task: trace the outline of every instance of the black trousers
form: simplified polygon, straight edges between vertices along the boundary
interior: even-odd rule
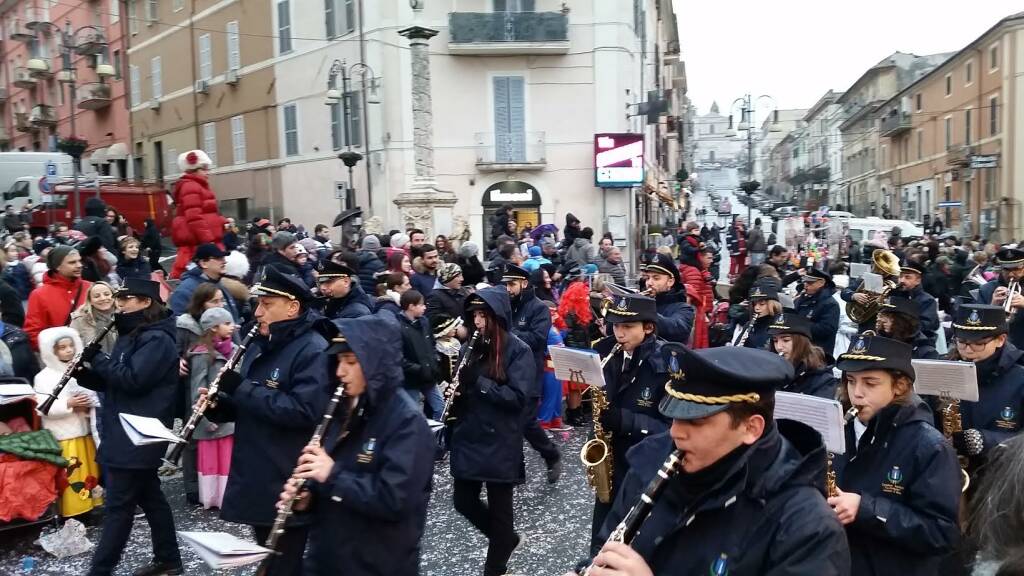
[[[301,576],[302,570],[303,556],[309,530],[309,526],[289,526],[277,542],[275,549],[277,553],[272,556],[266,576]],[[259,545],[264,545],[272,529],[268,526],[253,526],[253,532]]]
[[[532,407],[528,415],[524,430],[524,437],[533,449],[537,451],[545,461],[549,463],[560,459],[560,452],[545,432],[541,427],[537,417],[539,409],[539,399],[527,399]]]
[[[501,576],[507,572],[507,564],[515,546],[513,495],[514,484],[486,482],[487,500],[486,505],[480,498],[483,482],[457,479],[454,482],[454,494],[453,499],[455,509],[475,526],[489,541],[483,576]]]
[[[157,469],[127,469],[106,467],[104,471],[105,509],[100,540],[93,556],[89,576],[106,576],[112,574],[119,562],[132,530],[136,505],[141,507],[150,526],[154,560],[158,563],[180,564],[181,560],[176,538],[175,526],[171,509],[162,491]]]

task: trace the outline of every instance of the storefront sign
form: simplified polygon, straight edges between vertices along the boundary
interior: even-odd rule
[[[643,134],[621,133],[609,133],[594,135],[594,153],[595,185],[601,187],[628,187],[642,184],[644,180],[644,138]]]
[[[994,168],[998,167],[999,155],[972,155],[970,158],[970,169],[989,168]]]

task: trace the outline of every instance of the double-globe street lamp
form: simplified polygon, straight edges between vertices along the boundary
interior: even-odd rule
[[[773,105],[772,122],[768,128],[768,132],[780,132],[782,128],[778,124],[778,108],[774,98],[768,95],[763,95],[753,98],[749,93],[741,97],[736,99],[730,106],[730,111],[735,108],[738,102],[741,106],[741,114],[740,121],[736,127],[736,131],[746,131],[747,145],[747,180],[741,183],[740,187],[748,196],[747,206],[748,210],[747,227],[752,226],[751,216],[752,202],[751,196],[761,185],[754,178],[753,136],[755,128],[755,104],[763,99],[770,100]],[[729,119],[729,130],[733,130],[733,116],[730,112]]]
[[[349,82],[353,75],[360,74],[362,78],[362,86],[360,90],[360,105],[362,136],[362,146],[368,150],[369,139],[367,103],[375,103],[368,100],[366,91],[367,85],[366,79],[369,72],[371,83],[375,83],[375,76],[371,67],[363,62],[357,62],[348,67],[345,60],[334,60],[329,71],[325,101],[325,105],[332,107],[340,104],[342,108],[342,121],[340,122],[346,145],[346,150],[337,156],[348,169],[349,178],[345,193],[345,208],[352,209],[355,204],[355,195],[353,175],[354,167],[363,159],[362,155],[352,149],[352,142],[354,137],[352,123],[352,93],[350,89]],[[369,161],[365,164],[369,208],[372,212],[373,207],[371,177]],[[340,90],[336,82],[341,76],[341,85]]]
[[[62,60],[62,67],[56,78],[59,83],[68,85],[70,110],[70,137],[76,137],[76,67],[72,61],[73,55],[97,57],[105,53],[108,47],[108,42],[102,30],[94,26],[88,25],[76,29],[72,27],[70,20],[66,20],[63,29],[51,22],[43,21],[35,24],[35,32],[45,34],[50,31],[61,36],[59,49]],[[81,218],[80,196],[78,179],[80,171],[81,152],[73,156],[73,190],[75,213],[75,218]],[[49,72],[49,64],[44,58],[34,55],[25,65],[30,72]],[[116,72],[113,66],[107,63],[97,63],[96,72],[101,84],[105,86],[104,78],[115,76]],[[98,185],[95,193],[100,194]]]

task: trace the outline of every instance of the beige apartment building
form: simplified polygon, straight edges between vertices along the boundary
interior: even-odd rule
[[[210,181],[226,214],[247,218],[256,207],[272,206],[282,193],[279,178],[271,166],[278,147],[271,2],[263,1],[223,0],[166,0],[158,2],[129,0],[125,3],[129,65],[128,86],[131,110],[133,175],[168,183],[179,173],[176,160],[179,153],[198,147],[208,152],[214,163]]]
[[[879,174],[880,183],[894,191],[895,212],[909,220],[919,220],[926,214],[938,214],[949,227],[968,236],[976,234],[1005,241],[1022,238],[1021,192],[1024,188],[1024,148],[1021,144],[1024,122],[1019,112],[1024,109],[1024,91],[1020,87],[1024,73],[1024,12],[1005,18],[945,62],[902,90],[879,108],[880,141],[885,152]]]

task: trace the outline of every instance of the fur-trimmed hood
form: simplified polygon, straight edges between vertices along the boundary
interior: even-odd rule
[[[76,329],[68,327],[61,326],[44,329],[38,336],[40,357],[46,367],[59,372],[63,372],[67,369],[67,364],[59,360],[56,356],[54,349],[55,344],[60,340],[66,338],[71,338],[74,343],[76,353],[82,351],[84,347],[80,336]]]

